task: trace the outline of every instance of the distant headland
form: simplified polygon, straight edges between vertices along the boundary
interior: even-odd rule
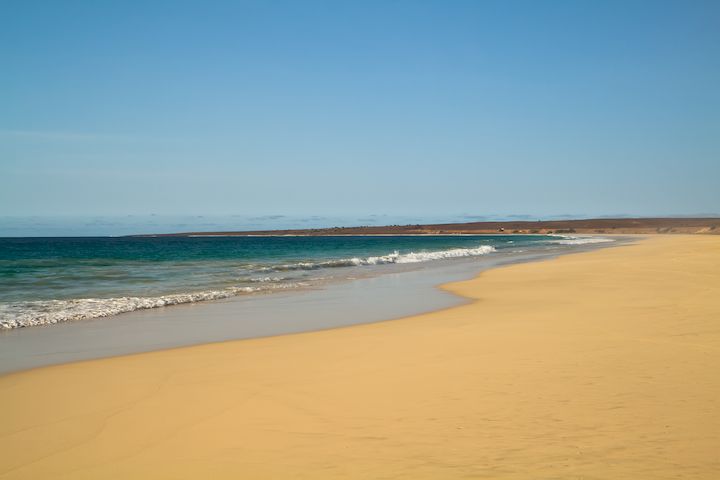
[[[188,232],[164,234],[142,235],[134,235],[139,237],[156,236],[267,236],[292,235],[315,236],[342,235],[424,235],[477,234],[652,234],[720,234],[720,217],[698,218],[681,218],[614,218],[524,221],[495,221],[460,223],[341,227],[275,230],[241,231]]]

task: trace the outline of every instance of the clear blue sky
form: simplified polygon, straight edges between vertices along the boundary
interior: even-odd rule
[[[720,212],[720,1],[446,1],[314,2],[7,1],[0,4],[0,216],[118,215],[155,213],[161,215],[359,215],[378,214],[424,216],[530,214],[534,215],[687,214]]]

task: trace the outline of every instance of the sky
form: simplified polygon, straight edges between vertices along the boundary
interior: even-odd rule
[[[236,218],[267,218],[318,219],[317,224],[355,222],[363,218],[428,220],[510,216],[690,215],[720,212],[720,3],[715,1],[290,1],[4,1],[0,6],[0,229],[35,219],[88,225],[88,219],[137,218],[160,219]]]

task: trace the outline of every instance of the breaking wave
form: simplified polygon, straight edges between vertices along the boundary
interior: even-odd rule
[[[474,248],[460,248],[431,252],[413,252],[402,254],[396,251],[390,254],[379,256],[373,256],[362,258],[359,257],[315,262],[302,262],[264,267],[257,270],[262,272],[278,271],[311,270],[325,268],[348,267],[368,265],[395,264],[404,264],[425,262],[435,260],[476,256],[488,254],[496,251],[495,247],[485,245]]]
[[[566,245],[575,245],[590,244],[599,243],[614,242],[615,240],[609,238],[599,237],[562,237],[562,239],[552,241],[552,243]]]
[[[190,303],[221,299],[255,292],[298,287],[305,285],[301,283],[288,283],[265,288],[253,287],[230,287],[220,290],[166,295],[154,297],[136,297],[94,298],[59,300],[42,300],[0,304],[0,330],[45,325],[110,316],[133,311]]]
[[[248,280],[255,286],[236,286],[215,290],[173,294],[151,297],[129,296],[110,298],[89,298],[58,300],[44,300],[0,303],[0,330],[45,325],[110,316],[139,310],[228,298],[238,295],[301,287],[309,284],[302,282],[284,282],[290,277],[276,276],[259,276]],[[412,252],[401,254],[396,251],[388,255],[320,261],[268,266],[256,269],[255,272],[272,272],[370,265],[419,263],[435,260],[477,256],[495,252],[495,247],[484,245],[474,248],[459,248],[430,252]]]

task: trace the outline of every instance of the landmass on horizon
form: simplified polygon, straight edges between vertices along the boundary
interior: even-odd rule
[[[457,223],[343,227],[296,229],[197,232],[131,235],[139,237],[156,236],[215,236],[254,235],[303,235],[312,236],[335,235],[386,235],[498,234],[573,234],[665,234],[670,233],[693,234],[720,234],[720,217],[691,218],[681,217],[661,218],[610,218],[534,221],[493,221]]]

